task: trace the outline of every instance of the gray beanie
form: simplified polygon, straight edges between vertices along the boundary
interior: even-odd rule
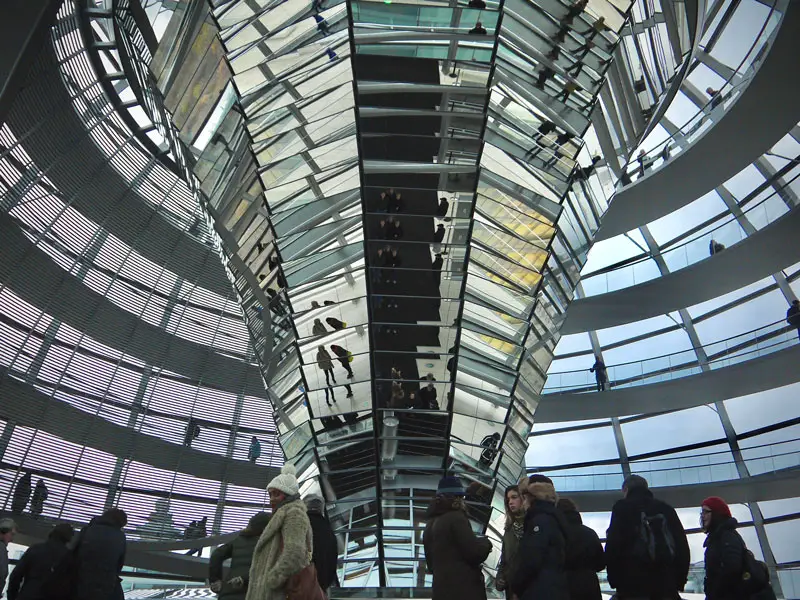
[[[309,512],[313,512],[321,514],[324,514],[325,500],[318,494],[310,494],[303,499]]]
[[[0,533],[5,533],[17,529],[17,526],[14,520],[10,518],[4,518],[0,520]]]

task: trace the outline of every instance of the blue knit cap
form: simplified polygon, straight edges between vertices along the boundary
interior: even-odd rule
[[[465,491],[463,485],[457,477],[453,476],[444,476],[439,482],[437,490],[437,495],[465,496]]]

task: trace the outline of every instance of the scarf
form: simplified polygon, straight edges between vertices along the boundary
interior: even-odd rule
[[[513,532],[517,540],[521,540],[524,532],[524,513],[521,517],[516,517],[512,523]]]

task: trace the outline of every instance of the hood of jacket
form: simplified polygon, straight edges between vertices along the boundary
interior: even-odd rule
[[[738,522],[734,517],[723,517],[712,524],[712,528],[707,535],[703,545],[706,547],[710,539],[719,535],[724,531],[729,530],[734,530],[737,528]]]
[[[641,487],[629,490],[625,500],[633,502],[645,502],[654,498],[653,492],[646,488]]]
[[[562,511],[565,521],[571,525],[578,525],[582,524],[582,518],[579,512],[571,510],[566,511]]]

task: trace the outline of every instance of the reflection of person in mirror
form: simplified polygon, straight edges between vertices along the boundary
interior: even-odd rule
[[[494,433],[483,438],[480,445],[485,449],[481,453],[480,460],[481,466],[490,467],[498,452],[498,446],[502,436],[497,432]]]
[[[487,30],[482,26],[482,22],[478,21],[475,26],[475,27],[470,30],[468,34],[475,35],[485,35],[487,34]]]
[[[443,254],[442,249],[442,243],[444,239],[446,232],[444,225],[440,223],[437,228],[434,232],[433,239],[434,240],[433,249],[434,254]]]

